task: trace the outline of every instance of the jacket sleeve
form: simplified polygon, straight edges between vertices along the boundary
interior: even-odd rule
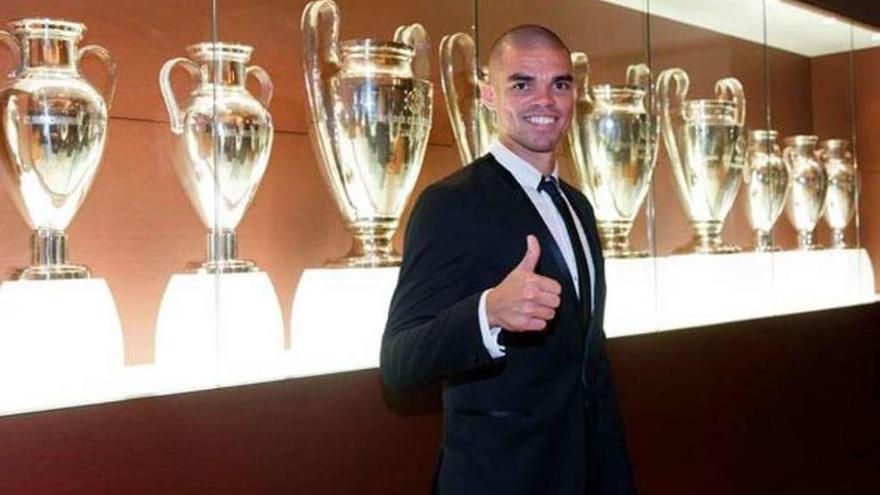
[[[597,356],[591,390],[589,412],[592,417],[590,439],[594,471],[591,477],[595,484],[592,493],[604,495],[632,495],[636,493],[631,464],[627,449],[623,423],[620,412],[616,388],[612,378],[611,364],[606,349],[604,331],[599,330],[596,336]]]
[[[385,385],[392,391],[403,391],[435,382],[453,375],[488,365],[493,361],[482,342],[478,318],[478,304],[482,292],[467,293],[467,276],[472,260],[467,247],[474,243],[468,224],[472,219],[465,214],[467,207],[448,187],[435,185],[426,189],[416,202],[407,227],[403,259],[397,286],[393,295],[381,347],[380,368]]]

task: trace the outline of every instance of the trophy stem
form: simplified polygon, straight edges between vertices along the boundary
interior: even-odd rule
[[[89,270],[84,266],[67,264],[67,237],[64,231],[40,228],[34,231],[31,238],[32,252],[32,265],[24,270],[18,278],[25,280],[83,279],[90,276]]]
[[[257,271],[256,265],[250,261],[238,259],[238,244],[236,232],[226,229],[221,230],[213,230],[208,233],[207,240],[207,260],[198,270],[199,273],[244,273]]]
[[[831,249],[843,249],[847,248],[845,240],[845,234],[844,229],[831,229]]]
[[[821,245],[816,244],[814,238],[814,232],[811,230],[802,230],[798,232],[798,249],[803,250],[816,250],[823,249]]]
[[[325,266],[333,268],[354,268],[393,267],[399,266],[401,262],[401,256],[395,252],[392,242],[392,237],[396,229],[395,227],[387,227],[375,225],[352,225],[351,230],[354,235],[352,247],[346,256],[337,260],[329,261]]]
[[[705,222],[696,222],[692,225],[695,231],[695,235],[691,243],[682,250],[677,250],[677,252],[684,252],[698,254],[726,254],[739,252],[741,250],[736,246],[725,244],[721,236],[723,225],[721,221],[707,221]]]
[[[772,243],[770,232],[765,230],[755,229],[755,239],[754,252],[770,252],[779,251],[778,247],[774,246]]]
[[[599,222],[598,226],[603,250],[604,256],[610,258],[632,258],[647,257],[648,253],[644,251],[631,250],[629,243],[629,234],[632,228],[632,222],[624,221],[613,221],[609,222]]]

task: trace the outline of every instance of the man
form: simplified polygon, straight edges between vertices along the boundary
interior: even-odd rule
[[[404,257],[383,340],[380,371],[391,390],[404,390],[443,380],[445,429],[433,492],[444,494],[630,494],[634,489],[602,325],[605,291],[603,261],[592,209],[583,195],[558,179],[554,153],[570,124],[575,98],[569,50],[554,32],[529,24],[507,32],[493,45],[489,66],[490,83],[483,90],[484,103],[496,112],[498,137],[489,154],[425,190],[416,203],[406,233]]]

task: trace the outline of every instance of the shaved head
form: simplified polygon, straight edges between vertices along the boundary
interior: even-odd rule
[[[560,37],[550,30],[542,26],[533,24],[525,24],[513,28],[507,31],[498,38],[492,46],[489,59],[489,77],[491,78],[497,66],[500,62],[505,51],[509,49],[549,48],[562,50],[570,57],[570,50]]]

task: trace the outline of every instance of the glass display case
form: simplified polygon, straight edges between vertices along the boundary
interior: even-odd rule
[[[489,49],[499,34],[519,24],[538,23],[556,31],[573,51],[573,70],[580,92],[572,128],[557,155],[561,176],[586,194],[597,212],[609,286],[605,323],[608,338],[875,301],[875,274],[870,260],[880,258],[877,126],[880,30],[797,2],[769,0],[491,0],[381,2],[356,0],[304,2],[149,2],[116,16],[106,0],[40,3],[13,0],[3,5],[0,69],[8,73],[0,93],[0,167],[6,190],[0,198],[0,262],[5,274],[0,293],[0,414],[375,367],[409,208],[420,190],[486,152],[494,136],[493,116],[479,101]]]

